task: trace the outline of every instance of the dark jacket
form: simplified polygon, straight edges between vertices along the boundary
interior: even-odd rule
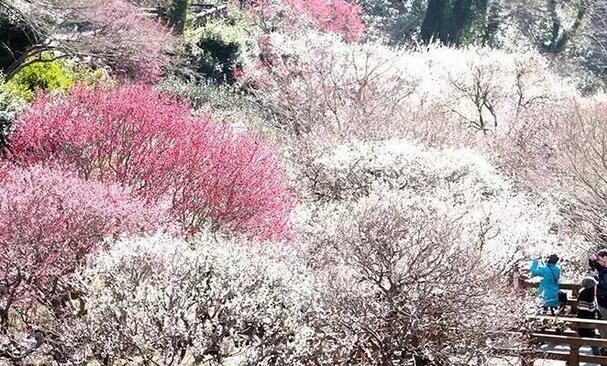
[[[596,319],[598,313],[596,305],[595,288],[583,288],[580,292],[577,299],[578,303],[577,317],[587,319]],[[581,337],[594,337],[595,333],[594,329],[588,329],[578,328],[578,335]]]
[[[591,319],[595,319],[597,310],[596,303],[595,292],[595,288],[583,288],[579,293],[577,300],[578,301],[577,308],[578,308],[577,315],[578,318]]]
[[[589,260],[589,264],[591,268],[597,271],[597,275],[596,278],[598,282],[596,293],[598,305],[603,308],[607,308],[607,268],[600,265],[597,261]]]

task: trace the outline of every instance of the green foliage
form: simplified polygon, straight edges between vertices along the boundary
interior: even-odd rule
[[[102,69],[92,69],[88,67],[80,65],[72,65],[69,70],[72,74],[75,82],[83,84],[90,86],[96,86],[101,84],[108,85],[113,85],[116,81],[110,77],[106,70]]]
[[[401,1],[383,0],[361,0],[360,3],[363,7],[365,12],[364,20],[369,27],[368,31],[371,37],[377,38],[392,44],[400,44],[408,42],[417,35],[426,11],[427,4],[427,0],[413,0],[405,2]]]
[[[424,42],[439,41],[443,43],[459,45],[472,43],[490,45],[494,44],[502,19],[500,18],[501,2],[486,0],[413,0],[403,1],[381,0],[361,0],[361,4],[365,10],[365,21],[369,26],[369,32],[372,37],[387,41],[392,44],[403,44],[419,38]]]
[[[172,0],[166,12],[170,23],[178,34],[183,34],[187,21],[189,4],[191,2],[188,0]]]
[[[464,43],[472,43],[477,33],[483,33],[482,29],[486,23],[485,19],[487,15],[488,4],[488,0],[429,0],[427,10],[420,31],[420,36],[423,41],[428,42],[432,40],[439,40],[445,43],[458,45]]]
[[[482,28],[481,37],[481,45],[486,46],[495,47],[499,47],[500,45],[498,40],[502,25],[502,17],[503,5],[500,1],[496,1],[490,3],[488,7],[486,20],[482,26],[476,28]]]
[[[34,98],[36,93],[41,90],[47,92],[63,91],[67,90],[74,84],[76,80],[73,73],[63,60],[51,61],[37,62],[25,67],[20,71],[9,81],[1,86],[3,90],[11,92],[23,99],[30,101]],[[45,55],[45,57],[50,57],[50,55]]]
[[[30,65],[24,68],[20,71],[9,81],[4,84],[0,83],[0,89],[10,93],[24,100],[29,101],[33,100],[37,92],[41,91],[53,93],[67,91],[77,82],[89,85],[96,85],[100,83],[108,81],[108,75],[104,70],[100,69],[93,70],[87,67],[65,59],[59,59],[61,60],[37,62]],[[51,60],[52,54],[45,54],[44,57]]]
[[[232,83],[235,81],[234,72],[244,61],[246,50],[246,35],[241,27],[237,25],[228,24],[221,22],[213,22],[202,28],[187,32],[185,36],[186,42],[186,50],[188,62],[192,68],[205,77],[216,83]]]

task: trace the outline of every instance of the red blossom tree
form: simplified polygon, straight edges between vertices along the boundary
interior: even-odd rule
[[[285,26],[297,28],[302,22],[302,15],[306,15],[303,18],[309,20],[316,26],[325,31],[338,34],[350,41],[356,41],[362,39],[365,33],[366,28],[362,18],[363,10],[359,4],[346,0],[281,0],[277,1],[265,0],[253,0],[250,3],[256,14],[263,19],[270,19],[279,17],[279,15],[286,18]]]
[[[342,35],[347,39],[352,41],[361,39],[365,32],[365,26],[362,19],[363,10],[361,6],[355,3],[344,0],[283,0],[287,4],[298,11],[303,11],[312,17],[317,23],[320,28],[326,31]]]
[[[62,279],[73,272],[88,254],[95,250],[102,240],[115,238],[119,234],[154,232],[165,224],[166,215],[162,210],[147,205],[116,184],[106,184],[83,180],[75,176],[40,166],[22,168],[4,165],[1,169],[0,180],[3,188],[0,193],[0,321],[3,326],[9,321],[10,310],[27,308],[34,300],[54,309],[59,301],[64,300],[65,288]]]
[[[52,99],[42,95],[28,111],[17,120],[9,149],[13,159],[24,163],[54,162],[67,169],[76,171],[83,179],[117,183],[134,188],[136,194],[151,203],[170,202],[171,211],[189,233],[194,233],[201,225],[215,229],[230,229],[263,239],[284,238],[287,234],[287,218],[292,206],[285,173],[279,158],[271,149],[249,134],[235,134],[227,124],[213,121],[210,116],[192,117],[187,104],[173,97],[161,94],[148,85],[125,85],[110,90],[76,87],[67,99]]]

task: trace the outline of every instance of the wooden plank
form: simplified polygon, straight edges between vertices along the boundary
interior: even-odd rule
[[[581,284],[575,283],[560,283],[559,286],[560,289],[575,291],[578,291],[582,288]]]
[[[535,330],[535,333],[538,333],[552,335],[561,335],[573,337],[578,337],[578,333],[573,330],[567,329],[567,330],[547,329],[542,329],[540,330]]]
[[[560,289],[565,290],[575,291],[580,292],[578,291],[582,288],[581,284],[573,283],[560,283],[559,286]],[[538,287],[539,285],[539,281],[529,280],[524,280],[523,285],[523,286],[528,288],[531,287]]]
[[[576,305],[577,307],[577,299],[569,298],[568,297],[567,304],[568,306],[572,306]]]
[[[529,315],[529,319],[544,321],[556,322],[572,324],[579,328],[592,329],[607,328],[607,320],[589,319],[584,319],[572,317],[545,316],[538,315],[530,316]]]
[[[215,14],[220,14],[227,9],[227,5],[222,5],[215,8],[213,8],[196,13],[195,16],[197,19],[202,18],[209,17]]]
[[[580,354],[579,357],[579,361],[584,362],[605,365],[607,365],[607,356],[588,355]],[[570,357],[569,352],[549,351],[543,352],[548,356],[547,359],[556,360],[568,361]]]
[[[508,350],[499,350],[493,353],[500,356],[506,356],[519,357],[524,356],[530,360],[544,359],[549,360],[570,361],[570,353],[566,351],[537,351],[527,352],[523,355],[515,350],[509,352]],[[580,354],[578,358],[580,362],[585,362],[597,364],[605,365],[607,366],[607,356],[600,356],[588,355]]]
[[[570,346],[570,353],[569,366],[579,366],[580,359],[578,358],[580,357],[579,353],[580,345],[574,344]]]
[[[543,353],[543,354],[539,356],[539,358],[553,360],[569,361],[570,357],[570,356],[569,352],[548,351],[544,352]]]
[[[540,333],[533,333],[531,336],[534,338],[541,340],[547,343],[552,344],[568,345],[573,348],[574,347],[583,345],[603,347],[607,347],[607,339],[593,338],[572,337],[559,335],[552,335]]]

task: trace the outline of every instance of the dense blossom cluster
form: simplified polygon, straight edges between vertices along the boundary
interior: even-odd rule
[[[471,47],[462,51],[434,45],[421,49],[400,50],[373,43],[348,44],[328,35],[310,34],[306,35],[273,35],[266,40],[262,49],[266,67],[256,67],[246,71],[243,83],[252,87],[260,104],[275,115],[275,127],[298,138],[304,144],[311,140],[316,144],[352,138],[367,139],[382,139],[396,137],[414,139],[430,146],[445,146],[467,147],[496,158],[495,162],[513,175],[538,183],[546,184],[554,175],[557,165],[554,157],[564,128],[557,121],[570,115],[582,97],[574,86],[574,80],[563,80],[548,70],[548,61],[537,53],[509,54],[503,51]]]
[[[509,341],[508,337],[491,336],[483,330],[496,326],[501,329],[515,328],[518,320],[503,313],[493,311],[497,308],[507,308],[518,314],[521,308],[519,303],[502,292],[505,284],[497,268],[486,262],[486,254],[466,238],[467,223],[459,223],[445,208],[432,202],[432,198],[405,199],[397,194],[384,194],[378,193],[355,202],[343,203],[338,207],[324,210],[303,236],[308,244],[306,257],[311,266],[324,269],[317,271],[324,280],[322,289],[325,311],[334,315],[328,325],[315,328],[327,333],[347,335],[342,338],[336,337],[334,344],[340,359],[352,358],[363,364],[373,364],[379,361],[388,364],[397,364],[405,359],[423,363],[431,360],[439,364],[447,364],[460,357],[466,360],[490,353],[492,345],[486,341],[491,338],[495,345]],[[472,305],[474,312],[467,310]]]
[[[462,149],[454,150],[424,149],[405,140],[393,139],[379,142],[356,142],[337,146],[333,151],[319,153],[318,157],[307,164],[302,172],[302,180],[307,186],[309,209],[320,209],[317,220],[331,222],[327,217],[333,217],[339,220],[351,210],[350,205],[366,207],[366,202],[398,202],[405,207],[423,212],[435,212],[439,217],[426,219],[433,223],[445,221],[456,223],[459,228],[458,239],[468,243],[467,250],[473,251],[487,263],[491,263],[497,268],[508,270],[521,259],[549,250],[559,238],[550,232],[551,228],[562,225],[562,218],[548,197],[527,194],[517,189],[513,182],[500,174],[485,160],[470,151]]]
[[[51,163],[76,172],[82,179],[114,183],[132,187],[135,194],[148,202],[157,203],[169,202],[172,213],[190,234],[203,225],[215,229],[231,229],[264,238],[284,238],[288,233],[286,221],[292,203],[281,164],[274,152],[252,136],[245,133],[235,134],[227,124],[214,121],[210,116],[192,117],[188,105],[170,96],[163,95],[147,85],[131,85],[107,90],[102,87],[94,89],[83,87],[75,88],[66,99],[57,99],[41,96],[28,111],[17,120],[11,141],[10,152],[13,159],[28,164],[42,162]]]
[[[346,0],[314,0],[310,1],[300,0],[284,0],[288,4],[296,11],[303,11],[311,15],[321,29],[341,35],[350,40],[358,40],[364,35],[365,29],[362,19],[362,8],[355,3],[350,2]]]
[[[150,207],[118,185],[84,181],[75,176],[41,166],[22,168],[5,165],[1,170],[2,191],[0,196],[0,289],[2,300],[0,315],[1,324],[5,328],[14,307],[27,310],[35,299],[48,307],[57,306],[57,302],[65,301],[65,277],[72,273],[88,254],[94,251],[103,241],[115,239],[117,235],[154,232],[167,224],[163,220],[166,216],[159,207]]]
[[[266,248],[236,241],[216,240],[206,235],[195,240],[195,249],[188,243],[164,236],[125,240],[97,256],[90,265],[75,278],[86,295],[86,316],[69,321],[61,332],[65,346],[69,348],[74,361],[104,360],[111,363],[131,359],[134,355],[142,360],[154,360],[164,365],[177,365],[190,362],[198,363],[207,362],[214,365],[241,360],[243,365],[290,364],[301,358],[308,340],[304,322],[314,298],[312,280],[300,264],[271,257],[280,254],[279,248]]]
[[[310,25],[315,28],[336,34],[349,41],[361,40],[365,34],[366,28],[362,18],[364,9],[355,2],[348,0],[257,0],[253,2],[253,12],[262,24],[276,22],[283,25],[284,30],[291,32],[301,30],[301,26]]]
[[[86,38],[81,38],[81,42],[87,42],[86,47],[90,49],[93,54],[103,56],[108,54],[115,56],[106,60],[119,74],[128,75],[140,80],[153,82],[159,80],[164,72],[164,67],[170,62],[167,53],[173,45],[174,41],[169,31],[158,22],[146,18],[137,7],[125,0],[96,0],[92,1],[87,0],[84,5],[80,5],[79,10],[85,13],[80,15],[95,23],[96,27],[102,30],[105,39],[99,40],[100,37]]]
[[[99,253],[73,280],[82,295],[87,310],[83,317],[73,317],[58,325],[57,348],[73,362],[127,362],[131,359],[152,360],[166,365],[207,362],[214,365],[230,362],[241,365],[282,364],[305,365],[312,361],[321,364],[333,364],[342,361],[372,364],[378,359],[393,363],[410,358],[444,360],[462,355],[458,349],[446,350],[440,346],[445,342],[474,343],[480,355],[487,350],[486,337],[470,338],[474,326],[486,326],[496,318],[481,315],[491,313],[504,300],[485,290],[494,284],[481,264],[470,265],[477,257],[465,249],[457,238],[457,230],[445,222],[418,233],[418,220],[426,220],[428,212],[405,212],[410,209],[400,205],[377,203],[343,217],[337,233],[312,234],[299,250],[283,245],[260,246],[238,240],[215,240],[206,234],[189,243],[161,236],[123,240],[107,251]],[[443,317],[442,311],[465,313],[467,309],[461,304],[474,302],[476,317]],[[460,329],[442,338],[435,338],[437,324],[446,329]],[[339,261],[319,267],[318,256]],[[430,274],[420,256],[431,259]],[[368,234],[385,235],[369,243]],[[504,318],[501,326],[513,326],[512,319]],[[383,279],[374,277],[384,270],[391,274]],[[453,246],[442,245],[444,239],[453,239]],[[459,276],[447,277],[447,272],[457,270]],[[342,236],[352,230],[360,235]],[[381,260],[385,255],[391,256],[389,263]],[[476,281],[477,287],[468,286],[469,281]]]

